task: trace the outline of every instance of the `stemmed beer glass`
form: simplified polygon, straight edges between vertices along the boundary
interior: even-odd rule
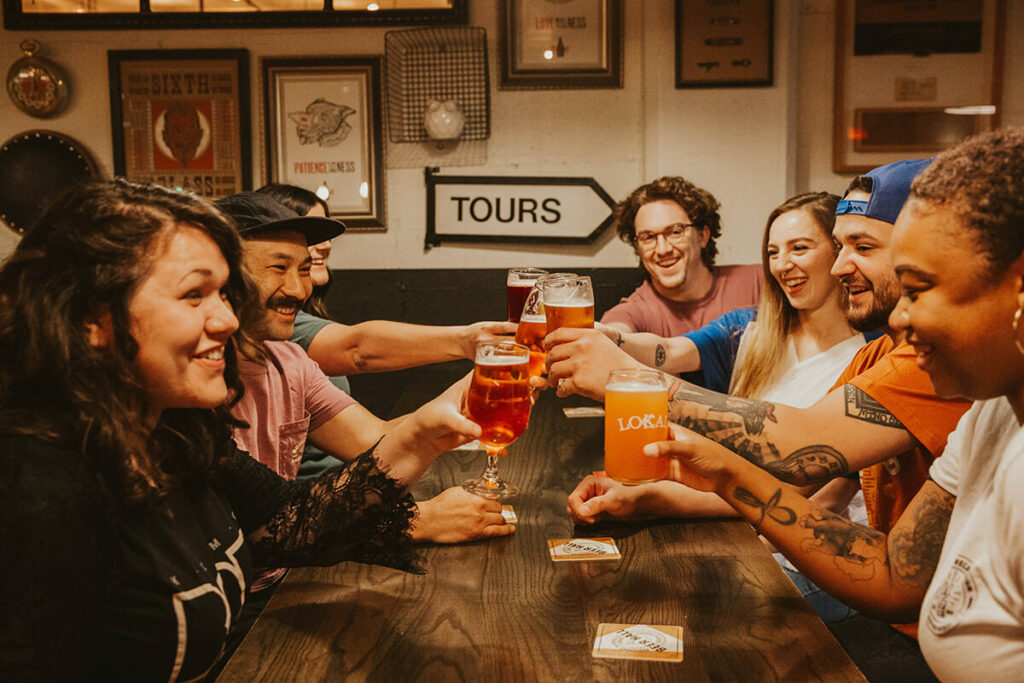
[[[531,408],[530,388],[528,384],[530,352],[528,347],[514,342],[502,341],[498,342],[483,342],[477,345],[474,370],[466,401],[467,417],[481,426],[482,433],[478,440],[486,449],[489,463],[481,477],[463,482],[462,487],[472,493],[488,498],[500,499],[515,496],[519,488],[498,478],[497,461],[502,449],[514,442],[526,428]]]

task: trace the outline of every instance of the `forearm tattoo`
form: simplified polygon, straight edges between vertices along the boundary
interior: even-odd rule
[[[834,557],[834,565],[853,580],[866,580],[872,578],[876,569],[888,565],[885,550],[885,535],[870,528],[857,525],[848,519],[827,511],[815,510],[799,518],[799,523],[801,527],[811,530],[812,537],[802,539],[800,546],[802,552],[818,552]],[[766,519],[770,519],[782,526],[792,526],[797,523],[798,517],[793,509],[780,504],[782,492],[779,488],[765,501],[761,501],[750,491],[738,487],[732,492],[737,501],[760,511],[760,518],[754,525],[759,528]]]
[[[836,558],[833,565],[848,576],[852,580],[869,580],[875,575],[875,571],[884,569],[888,564],[886,553],[886,538],[884,534],[868,527],[858,525],[846,518],[830,512],[817,510],[803,516],[800,520],[801,526],[812,531],[814,538],[805,538],[801,543],[801,552],[819,552]]]
[[[914,506],[912,523],[908,529],[899,524],[889,535],[889,556],[894,571],[900,578],[913,584],[923,591],[927,588],[933,576],[941,551],[951,516],[955,498],[942,491],[929,491],[923,498],[920,504]]]
[[[782,489],[777,489],[771,497],[765,502],[760,501],[753,493],[741,487],[737,487],[734,492],[734,497],[740,502],[760,510],[760,517],[754,524],[758,529],[767,517],[784,526],[792,526],[796,520],[796,513],[790,508],[779,505]]]
[[[660,344],[658,344],[655,349],[655,355],[654,359],[655,363],[655,367],[659,368],[663,366],[666,362],[667,356],[664,346]]]
[[[844,390],[846,415],[866,422],[899,429],[904,429],[902,423],[895,417],[880,403],[860,389],[850,384],[844,384]]]
[[[840,451],[824,443],[805,446],[784,457],[774,443],[765,437],[763,433],[766,422],[777,423],[774,404],[766,402],[727,396],[682,382],[671,397],[670,414],[679,425],[716,441],[782,480],[795,485],[805,485],[828,481],[849,472],[848,462]],[[698,417],[687,414],[690,410],[678,404],[686,402],[706,406],[709,412],[730,413],[739,416],[739,420],[724,415],[720,418]]]

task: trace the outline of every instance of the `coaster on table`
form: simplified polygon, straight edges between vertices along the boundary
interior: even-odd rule
[[[551,561],[578,561],[601,560],[614,560],[621,559],[621,554],[613,538],[609,537],[593,538],[551,539],[547,540]]]
[[[514,510],[512,505],[503,505],[501,511],[503,517],[504,517],[506,524],[513,524],[513,525],[518,523],[518,518]]]
[[[598,406],[592,407],[566,407],[562,409],[565,416],[570,418],[587,417],[599,417],[604,416],[605,413],[603,408]]]
[[[683,661],[683,627],[673,625],[638,625],[602,623],[598,625],[592,656],[599,658],[630,659],[678,662]]]

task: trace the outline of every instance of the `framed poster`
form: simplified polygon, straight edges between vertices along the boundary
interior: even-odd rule
[[[729,3],[713,2],[706,0],[676,0],[676,88],[737,87],[770,86],[773,82],[773,48],[774,6],[772,0],[738,0]]]
[[[525,89],[622,88],[622,0],[500,0],[500,88],[505,89]]]
[[[833,129],[833,170],[838,173],[858,173],[901,158],[927,158],[971,135],[999,126],[1005,18],[1005,0],[934,0],[925,4],[911,0],[841,0],[837,5],[835,99]]]
[[[190,191],[206,197],[220,197],[251,188],[251,167],[248,52],[244,50],[147,50],[147,51],[108,51],[114,166],[115,175]]]
[[[332,216],[345,222],[349,229],[383,230],[385,226],[382,113],[381,108],[381,56],[321,57],[267,58],[262,60],[264,105],[265,157],[268,181],[296,185],[325,196]]]

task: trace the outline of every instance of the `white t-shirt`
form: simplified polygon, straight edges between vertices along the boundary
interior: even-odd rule
[[[1024,681],[1024,432],[1005,397],[977,402],[963,417],[949,439],[942,457],[931,464],[930,477],[943,489],[957,497],[936,572],[925,597],[920,614],[919,642],[923,653],[934,673],[943,681],[969,680],[991,682]]]

